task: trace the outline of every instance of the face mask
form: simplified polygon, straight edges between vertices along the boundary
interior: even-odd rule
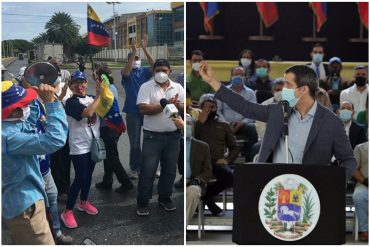
[[[241,61],[242,66],[248,68],[250,65],[252,61],[251,59],[245,58],[241,58],[240,63]]]
[[[282,90],[281,97],[282,95],[282,100],[285,100],[289,102],[289,106],[293,108],[298,102],[299,100],[303,95],[301,97],[297,98],[296,99],[294,92],[295,94],[296,89],[289,89],[284,87]]]
[[[195,71],[199,71],[200,67],[200,63],[198,62],[192,64],[192,69]]]
[[[268,69],[266,68],[258,68],[257,67],[256,72],[257,77],[262,78],[267,76],[267,73]]]
[[[347,109],[342,109],[344,110],[340,110],[339,115],[340,118],[342,122],[346,122],[350,120],[351,120],[352,116],[352,111],[351,111]]]
[[[141,60],[135,60],[133,63],[132,68],[135,69],[142,67],[141,66]]]
[[[14,122],[12,121],[19,121],[19,120],[24,122],[24,121],[28,120],[27,119],[30,115],[31,111],[29,106],[25,106],[27,107],[21,108],[23,113],[23,116],[19,118],[8,118],[2,121]]]
[[[168,75],[166,73],[162,72],[157,72],[154,77],[155,81],[160,84],[161,84],[165,83],[168,79]]]
[[[367,80],[366,78],[362,77],[356,77],[355,81],[355,85],[356,83],[357,87],[361,87],[365,85]]]
[[[208,117],[207,116],[207,121],[211,121],[212,120],[216,117],[217,113],[216,111],[210,111]]]
[[[323,60],[323,54],[321,54],[315,53],[317,54],[313,54],[313,62],[317,64],[321,63]]]
[[[233,76],[231,81],[232,85],[237,86],[243,85],[244,83],[244,77],[240,76]]]
[[[192,135],[192,127],[190,126],[186,126],[186,138],[190,138]]]
[[[280,102],[282,99],[282,91],[277,91],[279,92],[275,92],[274,95],[274,101],[276,102]]]

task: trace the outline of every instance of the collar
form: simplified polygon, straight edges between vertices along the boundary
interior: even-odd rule
[[[167,89],[172,88],[174,87],[174,83],[170,78],[169,81],[169,85]],[[153,78],[151,81],[151,83],[155,86],[159,87],[161,86],[157,84]]]
[[[306,117],[309,116],[314,117],[315,114],[317,109],[317,100],[315,100],[313,105],[309,111],[306,115],[304,119],[308,118]],[[294,107],[294,109],[293,107],[295,113],[298,114],[299,114],[299,115],[301,119],[301,115],[299,111]]]

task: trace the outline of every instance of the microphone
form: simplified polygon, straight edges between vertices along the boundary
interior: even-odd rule
[[[289,102],[286,100],[282,100],[284,101],[281,101],[283,106],[283,110],[284,124],[284,135],[287,136],[288,136],[288,116]]]
[[[160,105],[162,106],[164,114],[169,118],[176,117],[178,114],[178,110],[175,105],[170,103],[166,98],[162,98],[160,101]]]

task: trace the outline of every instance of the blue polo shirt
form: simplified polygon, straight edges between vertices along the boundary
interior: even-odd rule
[[[124,102],[123,112],[130,113],[139,113],[139,109],[137,105],[136,106],[137,96],[140,88],[142,84],[148,81],[149,81],[152,76],[152,73],[149,67],[140,67],[142,68],[132,69],[132,70],[129,77],[125,77],[123,74],[123,69],[121,73],[122,77],[122,81],[121,82],[125,90],[126,95],[125,104]]]

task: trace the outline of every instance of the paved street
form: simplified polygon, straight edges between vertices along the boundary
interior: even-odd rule
[[[133,244],[164,244],[171,245],[184,243],[184,196],[183,189],[180,190],[173,188],[173,198],[176,203],[177,210],[173,212],[165,212],[157,202],[156,186],[159,179],[156,179],[154,188],[153,199],[150,205],[150,215],[147,217],[139,217],[136,213],[137,180],[133,180],[135,186],[133,190],[125,194],[119,194],[114,191],[100,191],[95,188],[95,183],[100,182],[103,176],[103,163],[98,163],[95,168],[89,200],[96,206],[99,211],[98,216],[91,216],[76,210],[75,214],[78,225],[78,228],[73,230],[67,229],[63,226],[62,231],[71,235],[75,240],[74,244],[81,244],[84,239],[88,238],[92,240],[97,244],[103,244],[107,245],[118,244],[130,245]],[[126,170],[130,172],[129,165],[129,143],[127,134],[125,132],[120,138],[118,146],[120,153],[120,158]],[[120,95],[119,102],[121,110],[122,108],[125,95],[122,87],[120,83],[121,79],[119,70],[113,70],[113,76]],[[20,67],[25,66],[27,62],[17,60],[8,67],[9,72],[17,75]],[[4,223],[2,226],[2,244],[11,244],[10,235]],[[91,77],[91,70],[86,70],[89,82],[88,94],[95,94],[95,83]],[[182,69],[178,69],[173,72],[171,77],[175,79]],[[120,185],[115,181],[112,188],[116,188]],[[63,209],[65,205],[59,203],[59,210]],[[75,177],[72,171],[71,178]],[[176,181],[180,178],[178,174]]]

